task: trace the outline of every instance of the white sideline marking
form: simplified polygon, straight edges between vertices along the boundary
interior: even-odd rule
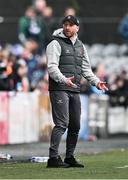
[[[128,165],[126,165],[119,167],[114,167],[117,168],[121,168],[119,169],[128,168]]]

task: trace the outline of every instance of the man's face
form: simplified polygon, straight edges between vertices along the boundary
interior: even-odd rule
[[[73,37],[79,30],[79,26],[78,26],[67,21],[63,24],[63,31],[65,36],[69,38]]]

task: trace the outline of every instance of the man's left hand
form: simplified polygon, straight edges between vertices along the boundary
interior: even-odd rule
[[[99,82],[98,83],[96,86],[98,88],[96,89],[108,91],[109,90],[107,86],[106,87],[106,82],[101,81]]]

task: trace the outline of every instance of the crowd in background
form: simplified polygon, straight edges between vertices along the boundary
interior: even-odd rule
[[[48,77],[46,57],[45,52],[47,44],[52,40],[52,34],[55,29],[61,26],[61,17],[57,24],[53,17],[54,11],[52,7],[48,5],[46,0],[34,0],[30,6],[26,8],[25,12],[18,22],[18,35],[19,43],[14,45],[7,44],[3,47],[0,46],[0,91],[18,91],[25,92],[39,90],[44,93],[44,92],[48,93]],[[128,94],[127,89],[128,85],[127,72],[122,70],[121,74],[117,74],[111,78],[109,74],[106,74],[103,64],[97,64],[93,69],[96,75],[102,80],[108,82],[108,87],[110,91],[106,93],[111,96],[110,101],[112,106],[119,105],[128,106]],[[90,86],[86,80],[82,79],[81,82],[81,93],[88,94],[94,93],[96,94],[98,93],[95,88]],[[76,15],[76,10],[72,7],[67,7],[62,14],[66,16],[70,14],[72,15]],[[80,34],[83,33],[83,29],[81,28]]]
[[[31,5],[27,7],[22,17],[19,19],[17,29],[18,27],[18,35],[19,43],[14,45],[10,44],[6,44],[5,46],[0,46],[0,90],[3,91],[14,91],[12,90],[24,92],[33,91],[38,89],[42,92],[48,92],[48,77],[46,57],[45,52],[47,44],[51,41],[53,31],[61,25],[61,20],[56,24],[53,17],[53,8],[50,6],[48,6],[46,0],[34,0]],[[71,13],[71,14],[75,15],[75,9],[69,7],[65,9],[64,15],[66,16]]]

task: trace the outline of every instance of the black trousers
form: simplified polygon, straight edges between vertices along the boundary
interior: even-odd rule
[[[74,153],[75,148],[77,143],[79,130],[80,128],[80,121],[81,107],[79,94],[74,92],[66,91],[51,91],[50,94],[50,98],[52,107],[52,111],[53,119],[55,125],[52,131],[50,144],[49,153],[49,157],[56,157],[58,156],[58,152],[59,146],[61,139],[62,136],[68,127],[67,135],[66,144],[66,156],[67,158],[72,156]]]

